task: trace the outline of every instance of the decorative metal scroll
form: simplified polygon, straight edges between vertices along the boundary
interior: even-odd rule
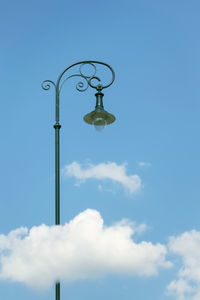
[[[87,90],[89,86],[92,88],[96,89],[97,91],[101,91],[106,88],[108,87],[114,82],[115,78],[115,74],[113,69],[107,64],[102,62],[96,61],[82,61],[71,65],[64,70],[60,75],[58,78],[57,83],[54,83],[54,82],[50,80],[46,80],[42,82],[42,88],[45,90],[49,90],[52,84],[55,88],[57,93],[59,94],[62,88],[66,81],[67,81],[71,78],[76,77],[78,77],[82,79],[76,84],[76,88],[79,92],[83,92]],[[111,77],[112,75],[111,81],[104,85],[101,82],[101,78],[97,76],[98,71],[96,65],[99,65],[97,64],[102,65],[111,72]],[[68,70],[79,65],[79,68],[77,73],[70,75],[66,76]],[[90,75],[85,74],[84,69],[85,66],[90,66],[92,67],[92,71]]]

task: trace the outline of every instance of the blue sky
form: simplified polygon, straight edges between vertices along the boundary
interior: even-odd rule
[[[1,141],[0,238],[0,299],[54,299],[53,278],[49,275],[57,272],[62,279],[62,290],[61,299],[103,299],[171,300],[196,300],[200,298],[200,236],[199,205],[200,191],[199,187],[200,151],[199,133],[200,117],[200,45],[199,38],[200,20],[199,16],[200,4],[198,0],[104,1],[34,1],[2,1],[0,13],[1,51],[0,59],[1,103]],[[58,76],[68,65],[83,60],[98,60],[110,64],[116,72],[116,79],[112,86],[104,91],[104,108],[116,116],[116,122],[106,127],[100,134],[83,121],[83,116],[95,108],[94,90],[90,89],[83,93],[76,91],[74,79],[65,84],[61,97],[61,167],[62,171],[61,188],[61,228],[55,232],[53,227],[54,221],[54,90],[45,91],[41,89],[41,82],[46,79],[56,81]],[[69,260],[69,244],[76,249]],[[42,277],[46,279],[44,284],[46,288],[41,288]],[[32,254],[32,242],[38,246]],[[52,268],[49,257],[55,262]],[[18,234],[14,233],[8,234],[18,228]],[[77,227],[81,219],[82,228]],[[117,244],[121,250],[116,252]],[[34,281],[36,286],[29,287]],[[26,227],[26,233],[20,228]],[[86,239],[84,232],[89,232]],[[136,178],[138,185],[134,188]],[[24,267],[27,271],[23,277]]]

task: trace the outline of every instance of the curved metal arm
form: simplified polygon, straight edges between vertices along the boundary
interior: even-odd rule
[[[42,86],[43,90],[48,90],[50,89],[50,85],[46,83],[50,83],[55,86],[57,93],[58,91],[60,92],[65,82],[69,79],[73,77],[80,77],[84,79],[84,82],[78,82],[76,86],[77,90],[81,92],[86,91],[89,86],[92,88],[97,89],[95,90],[100,91],[108,87],[114,82],[115,78],[115,74],[113,69],[107,64],[102,62],[96,61],[82,61],[73,64],[66,68],[59,76],[56,84],[52,81],[51,80],[47,80],[43,81]],[[106,85],[100,84],[101,80],[100,78],[96,76],[97,72],[97,69],[96,64],[102,65],[109,69],[111,73],[112,77],[111,81],[107,84]],[[68,70],[78,65],[80,65],[78,72],[65,78],[64,77]],[[93,67],[93,73],[89,76],[85,74],[84,75],[83,66],[88,65]],[[96,85],[93,83],[91,83],[95,80],[99,81]],[[86,88],[85,86],[86,83]]]
[[[84,83],[82,82],[77,84],[79,88],[76,88],[80,91],[85,91],[89,86],[97,90],[101,90],[106,88],[108,87],[114,82],[115,78],[115,74],[113,69],[107,64],[102,62],[96,61],[83,61],[72,64],[68,67],[62,72],[58,78],[56,85],[56,86],[59,90],[60,91],[64,83],[70,78],[76,76],[82,77],[87,83],[87,87],[82,90],[81,88],[80,90],[80,84],[82,89],[83,86],[84,88]],[[96,76],[97,72],[97,69],[96,64],[98,64],[102,65],[106,67],[111,71],[112,77],[111,81],[107,84],[106,85],[100,84],[101,80],[100,78]],[[76,66],[76,65],[80,65],[79,69],[79,73],[66,77],[62,83],[61,82],[62,79],[69,69]],[[92,74],[89,76],[85,74],[84,73],[83,68],[85,65],[89,65],[93,67],[93,74]],[[96,85],[92,84],[92,80],[97,80],[98,82],[98,84]]]

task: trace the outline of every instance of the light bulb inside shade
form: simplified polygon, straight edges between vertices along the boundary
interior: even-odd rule
[[[96,117],[93,122],[94,127],[96,131],[100,132],[103,131],[103,130],[107,124],[106,120],[104,118],[100,117]]]

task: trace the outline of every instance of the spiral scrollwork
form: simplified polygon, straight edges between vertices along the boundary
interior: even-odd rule
[[[80,65],[79,70],[81,76],[89,79],[90,78],[94,77],[96,74],[97,70],[96,66],[92,63],[86,62],[84,62]],[[92,66],[94,72],[89,76],[88,76],[85,74],[84,73],[82,70],[86,65],[88,65]]]
[[[79,74],[75,74],[71,75],[65,78],[62,82],[59,89],[60,92],[65,82],[69,79],[73,77],[80,77],[84,79],[84,83],[83,81],[79,81],[76,85],[76,89],[80,92],[83,92],[87,90],[89,86],[87,77],[83,76]]]
[[[46,80],[42,82],[42,88],[45,90],[49,90],[52,84],[55,87],[56,91],[60,92],[65,82],[69,79],[73,77],[81,77],[84,81],[80,81],[76,84],[76,88],[79,92],[83,92],[87,90],[89,86],[92,88],[97,89],[95,90],[100,91],[108,87],[114,82],[115,78],[115,74],[113,69],[107,64],[102,62],[96,61],[82,61],[71,65],[62,72],[58,78],[56,85],[53,81],[49,80]],[[111,81],[107,84],[105,85],[101,84],[101,79],[97,75],[97,69],[96,65],[101,65],[105,67],[110,70],[112,77]],[[67,71],[73,67],[78,66],[76,65],[80,65],[79,68],[78,72],[74,74],[67,77],[63,76],[67,73]],[[91,66],[93,70],[91,74],[85,74],[84,67],[86,66]],[[94,83],[94,81],[97,81],[97,84]],[[90,71],[91,73],[91,68]]]
[[[83,61],[74,64],[70,66],[63,71],[59,77],[56,85],[59,90],[60,91],[67,80],[73,77],[80,77],[85,81],[81,81],[76,84],[76,89],[81,92],[85,91],[87,90],[89,86],[97,90],[101,90],[106,88],[110,86],[114,81],[115,77],[115,74],[112,68],[107,64],[102,62],[94,61]],[[99,76],[97,76],[97,66],[98,64],[103,66],[107,68],[111,73],[112,77],[111,81],[107,84],[106,85],[100,84],[102,80],[101,80]],[[78,70],[79,71],[74,74],[67,77],[63,76],[67,73],[67,71],[73,67],[78,66],[76,65],[80,65]],[[89,70],[88,69],[83,67],[93,67],[89,69],[90,74],[86,74],[86,69]],[[95,80],[96,81],[98,82],[96,84]]]
[[[76,84],[76,88],[79,92],[83,92],[87,90],[89,85],[88,84],[87,80],[86,79],[87,84],[86,82],[86,86],[85,88],[85,83],[81,81]]]
[[[102,62],[96,61],[82,61],[73,64],[66,68],[59,76],[56,83],[50,80],[46,80],[42,82],[42,85],[41,85],[44,90],[49,90],[53,85],[55,89],[56,107],[56,124],[59,124],[60,97],[60,93],[63,86],[70,78],[77,77],[81,78],[81,80],[76,84],[76,88],[79,92],[83,92],[87,90],[89,86],[90,87],[93,88],[100,92],[104,89],[107,88],[114,82],[115,78],[115,74],[113,69],[107,64]],[[102,84],[102,78],[101,80],[99,73],[97,77],[97,72],[102,73],[97,70],[97,65],[103,66],[104,67],[110,71],[111,75],[112,76],[110,81],[106,84]],[[67,73],[68,71],[77,66],[79,66],[79,69],[73,74]],[[89,69],[90,74],[86,74],[86,70],[88,72]],[[85,69],[83,68],[86,67]]]
[[[52,84],[56,89],[56,84],[52,81],[50,80],[46,80],[42,82],[41,87],[45,90],[49,90],[51,87]]]
[[[95,79],[99,81],[101,80],[96,76],[97,69],[96,66],[92,63],[84,62],[83,64],[82,62],[79,68],[79,74],[74,74],[69,76],[64,79],[60,85],[59,91],[61,91],[62,88],[65,82],[69,79],[73,77],[80,77],[84,80],[83,81],[79,81],[76,85],[76,89],[80,92],[82,92],[86,91],[91,84],[90,83],[92,79]],[[85,73],[83,69],[85,65],[89,65],[92,66],[93,70],[93,71],[90,75],[86,74]]]
[[[84,83],[81,81],[76,84],[76,89],[81,92],[86,90],[88,88],[88,84],[84,89]]]

